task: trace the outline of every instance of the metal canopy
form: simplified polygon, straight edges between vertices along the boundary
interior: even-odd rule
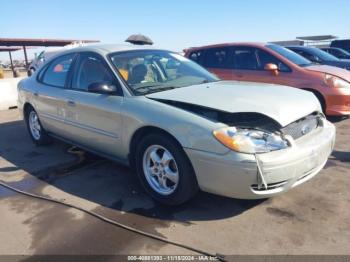
[[[16,47],[18,48],[10,47],[0,47],[0,52],[11,52],[21,50],[21,48]]]
[[[275,44],[283,46],[298,45],[302,46],[303,44],[304,46],[304,41],[298,40],[288,40],[284,41],[275,41],[270,43]]]
[[[324,41],[336,39],[338,37],[331,35],[320,35],[318,36],[309,36],[297,37],[296,39],[308,41]]]
[[[34,46],[38,46],[49,47],[58,46],[62,47],[70,44],[78,42],[81,43],[93,43],[100,42],[97,40],[75,40],[69,39],[71,40],[64,39],[66,40],[56,39],[36,39],[16,38],[0,38],[0,44],[0,48],[2,48],[1,46],[5,46],[9,47],[20,46],[23,48],[26,66],[27,70],[29,66],[26,48],[29,47]],[[10,57],[11,61],[12,60],[11,55],[11,51],[9,51]],[[15,75],[13,66],[12,65],[12,70]],[[20,49],[15,50],[16,51]]]
[[[46,47],[59,46],[64,46],[75,42],[88,43],[93,43],[100,42],[97,40],[70,40],[50,39],[35,39],[15,38],[0,38],[0,46],[42,46]]]

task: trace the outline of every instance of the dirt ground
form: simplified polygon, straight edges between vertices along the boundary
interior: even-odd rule
[[[105,159],[100,158],[87,153],[69,153],[70,145],[57,141],[53,145],[46,147],[37,147],[33,145],[17,110],[0,111],[0,179],[22,190],[62,200],[88,209],[128,225],[165,238],[192,246],[209,252],[230,255],[236,254],[267,255],[285,254],[292,255],[350,254],[350,119],[333,119],[337,129],[337,139],[335,149],[323,171],[312,180],[280,196],[269,200],[247,201],[225,198],[205,193],[199,193],[193,201],[180,207],[164,207],[153,202],[142,190],[135,176],[131,170]],[[111,225],[80,211],[48,202],[27,197],[0,187],[0,254],[30,255],[35,254],[144,254],[158,255],[163,254],[194,254],[194,252],[150,239]]]

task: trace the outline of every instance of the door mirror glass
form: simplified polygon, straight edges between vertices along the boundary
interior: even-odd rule
[[[112,84],[109,82],[94,82],[96,83],[91,83],[88,87],[88,91],[93,93],[106,94],[115,94],[117,90],[116,86]]]

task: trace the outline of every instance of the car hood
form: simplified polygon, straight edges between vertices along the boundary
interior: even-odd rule
[[[206,84],[196,85],[159,92],[146,95],[146,97],[151,99],[173,101],[196,105],[231,113],[237,113],[250,112],[263,114],[277,121],[281,126],[285,126],[303,117],[316,111],[320,111],[320,105],[317,99],[312,93],[295,88],[277,85],[245,82],[223,81]]]
[[[330,74],[341,78],[349,82],[350,82],[350,71],[332,66],[324,65],[312,65],[314,66],[309,66],[304,68],[310,71],[313,71]]]

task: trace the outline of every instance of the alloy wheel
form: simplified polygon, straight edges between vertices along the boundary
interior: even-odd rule
[[[169,195],[173,193],[176,189],[178,185],[179,181],[179,172],[177,164],[175,159],[171,153],[165,148],[159,145],[150,145],[145,151],[143,157],[143,168],[144,174],[148,183],[154,191],[162,195]]]

